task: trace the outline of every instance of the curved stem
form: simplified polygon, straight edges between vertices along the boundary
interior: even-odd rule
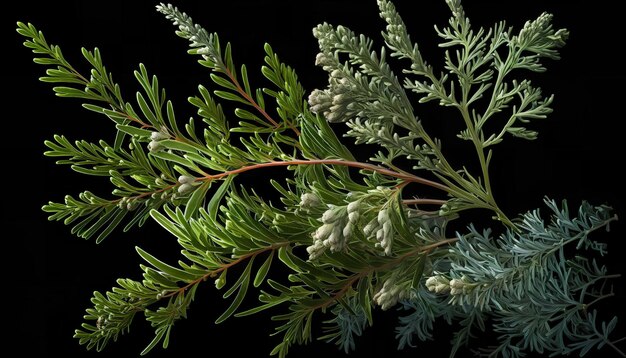
[[[406,205],[442,205],[446,203],[448,201],[443,200],[433,199],[406,199],[408,200],[403,200],[402,203]]]
[[[429,186],[447,192],[451,189],[442,184],[407,173],[396,172],[389,169],[366,163],[333,159],[317,159],[315,160],[301,160],[279,161],[273,161],[246,166],[236,169],[213,175],[197,178],[196,181],[211,180],[221,179],[228,176],[262,168],[273,167],[299,165],[339,165],[367,170],[404,180],[404,181],[417,183]]]

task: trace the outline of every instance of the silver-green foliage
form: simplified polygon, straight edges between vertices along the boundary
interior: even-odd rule
[[[83,99],[83,107],[112,119],[118,132],[113,143],[73,141],[58,135],[46,143],[47,155],[83,174],[109,177],[114,188],[110,199],[88,192],[43,207],[52,220],[63,220],[77,236],[102,241],[124,222],[124,232],[152,218],[177,239],[183,254],[177,264],[167,264],[139,247],[144,280],[120,279],[109,292],[95,292],[81,328],[75,331],[80,343],[98,350],[128,331],[137,312],[143,314],[156,332],[143,354],[160,344],[167,348],[173,324],[185,316],[199,286],[209,279],[231,304],[215,322],[281,307],[284,313],[274,315],[278,345],[271,353],[284,357],[292,344],[311,342],[313,321],[322,320],[325,334],[317,339],[333,342],[347,352],[355,348],[357,337],[374,322],[373,308],[387,309],[399,303],[411,314],[401,317],[397,333],[400,348],[433,338],[435,319],[461,324],[453,339],[452,355],[470,340],[475,325],[484,330],[489,317],[500,344],[487,350],[487,354],[518,357],[525,350],[565,354],[609,345],[619,351],[609,338],[616,321],[597,323],[597,314],[588,307],[611,294],[605,289],[606,269],[579,250],[603,253],[605,247],[587,236],[615,219],[606,207],[582,206],[576,218],[570,218],[567,208],[545,200],[554,217],[547,226],[536,211],[511,221],[497,205],[490,185],[489,168],[493,147],[508,135],[534,140],[536,133],[524,124],[549,114],[552,98],[526,80],[510,79],[512,70],[543,71],[542,58],[556,59],[568,31],[552,29],[551,16],[545,13],[516,33],[502,21],[488,29],[472,29],[459,0],[447,0],[453,14],[447,27],[437,30],[445,49],[444,72],[438,73],[423,57],[392,3],[379,0],[380,15],[388,23],[383,35],[386,46],[375,52],[373,41],[342,26],[320,25],[313,30],[321,49],[316,61],[329,75],[329,88],[312,91],[308,98],[293,69],[282,63],[267,43],[265,63],[261,70],[270,88],[252,88],[246,66],[235,66],[230,44],[223,45],[216,33],[209,33],[171,5],[158,5],[158,9],[177,26],[176,34],[190,42],[190,50],[209,71],[215,89],[199,86],[197,95],[189,98],[200,120],[179,121],[159,82],[142,64],[134,75],[143,89],[128,101],[104,66],[98,49],[81,51],[92,69],[87,75],[77,71],[33,25],[18,23],[18,31],[36,55],[35,62],[48,68],[42,81],[54,83],[57,96]],[[481,173],[472,173],[464,166],[455,169],[446,159],[442,142],[428,134],[414,113],[412,95],[421,103],[432,101],[456,109],[466,128],[457,135],[475,147]],[[505,232],[498,240],[470,225],[467,233],[448,236],[447,224],[469,209],[486,209],[504,224]],[[237,176],[271,167],[283,167],[287,178],[271,181],[281,200],[273,203],[257,194],[254,187],[237,186]],[[380,151],[370,160],[357,159],[335,134],[327,122],[346,122],[356,143],[378,144]],[[436,198],[411,198],[402,193],[407,186],[428,187],[441,195]],[[387,62],[387,53],[410,63],[399,78]],[[259,306],[240,307],[251,290],[258,290]],[[400,156],[413,162],[413,172],[398,167]],[[237,107],[231,113],[223,108],[218,99]],[[571,243],[578,252],[574,257],[564,248]]]

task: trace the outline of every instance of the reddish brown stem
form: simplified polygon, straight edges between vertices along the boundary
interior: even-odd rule
[[[279,124],[262,108],[258,105],[254,99],[249,96],[247,92],[243,89],[235,77],[230,70],[226,68],[225,73],[233,84],[234,84],[236,88],[238,93],[255,108],[258,112],[262,114],[265,119],[275,127],[278,128]],[[295,132],[296,136],[300,136],[300,131],[294,126],[290,123],[287,125]]]
[[[363,169],[404,180],[404,181],[418,183],[436,188],[448,192],[450,189],[445,185],[410,174],[393,171],[389,169],[366,163],[334,159],[318,159],[314,160],[301,160],[279,161],[275,161],[251,165],[213,175],[202,177],[195,180],[217,180],[228,176],[262,168],[296,165],[337,165]]]
[[[242,256],[228,263],[222,265],[218,268],[209,272],[194,280],[190,282],[186,285],[178,289],[167,294],[162,296],[163,298],[170,297],[175,295],[180,294],[187,290],[191,287],[201,282],[206,280],[211,277],[213,277],[227,269],[240,263],[251,258],[268,251],[272,251],[288,245],[291,243],[289,242],[284,242],[280,243],[277,243],[261,249],[257,251],[252,252]]]

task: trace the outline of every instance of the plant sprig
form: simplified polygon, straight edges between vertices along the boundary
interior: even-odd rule
[[[170,265],[137,246],[143,280],[119,279],[109,292],[95,292],[81,328],[74,333],[81,345],[99,350],[128,331],[137,313],[142,313],[156,333],[141,354],[146,354],[158,345],[168,347],[173,324],[185,317],[199,286],[210,280],[230,304],[216,319],[216,323],[273,309],[285,310],[273,316],[280,341],[270,354],[285,357],[292,345],[312,342],[315,322],[325,323],[322,339],[336,344],[347,353],[355,348],[358,336],[375,321],[373,311],[399,305],[409,314],[401,317],[396,333],[401,348],[432,339],[435,319],[460,323],[452,343],[451,356],[470,341],[476,329],[485,330],[489,323],[498,336],[498,345],[480,351],[491,356],[518,357],[526,350],[556,354],[583,353],[606,345],[623,355],[611,335],[617,320],[601,321],[592,306],[614,294],[604,284],[615,277],[586,253],[604,254],[606,247],[589,236],[616,219],[608,207],[583,204],[573,219],[565,206],[546,199],[552,220],[547,224],[537,210],[512,219],[500,209],[490,186],[489,167],[495,146],[509,135],[533,140],[537,133],[525,125],[550,113],[552,99],[527,80],[512,79],[511,73],[520,70],[543,72],[542,58],[555,59],[569,32],[553,29],[549,13],[529,22],[516,34],[502,21],[487,29],[473,29],[459,0],[446,0],[452,12],[448,26],[436,30],[446,51],[442,73],[426,62],[392,3],[378,0],[380,15],[388,25],[382,35],[386,46],[376,51],[375,42],[344,27],[322,24],[313,29],[321,50],[315,61],[330,75],[328,88],[307,93],[295,74],[266,43],[262,72],[268,87],[254,88],[245,65],[235,66],[232,49],[172,5],[156,6],[177,28],[176,34],[190,43],[189,53],[209,70],[213,88],[199,85],[197,94],[189,98],[199,117],[181,123],[159,82],[141,63],[134,75],[142,90],[129,102],[106,69],[98,49],[81,51],[90,67],[89,74],[79,73],[33,25],[18,23],[18,31],[36,56],[35,62],[48,68],[42,81],[54,83],[57,96],[82,99],[84,108],[112,119],[116,129],[115,143],[72,141],[58,134],[44,144],[50,149],[44,154],[82,174],[108,177],[113,187],[110,199],[86,191],[43,207],[52,220],[63,220],[77,236],[101,242],[123,223],[125,231],[152,218],[179,242],[182,258]],[[446,158],[443,141],[428,134],[413,107],[430,100],[454,109],[465,127],[457,136],[473,144],[481,173],[470,173],[467,162],[455,169]],[[449,233],[448,222],[472,209],[486,209],[504,224],[503,233],[497,238],[471,224],[465,232]],[[254,186],[237,186],[239,177],[270,168],[282,168],[286,178],[270,181],[280,199],[272,202],[258,193]],[[358,159],[335,133],[328,122],[347,122],[347,135],[360,144],[377,145],[381,150],[370,160]],[[387,62],[388,55],[410,63],[399,78]],[[428,188],[436,197],[406,195],[406,187]],[[260,304],[248,307],[245,299],[255,290]],[[403,156],[414,166],[405,170],[398,162]],[[236,108],[230,113],[219,102],[227,101]]]

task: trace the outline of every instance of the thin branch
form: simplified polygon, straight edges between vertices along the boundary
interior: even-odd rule
[[[162,296],[162,298],[170,297],[176,295],[180,294],[184,292],[193,286],[201,282],[206,280],[211,277],[214,277],[225,270],[251,258],[268,251],[273,251],[279,248],[287,246],[292,242],[283,242],[281,243],[273,244],[269,246],[253,252],[243,255],[232,261],[228,263],[222,264],[219,268],[210,271],[198,278],[190,282],[186,285],[177,289],[167,294]]]
[[[403,204],[408,205],[439,205],[439,206],[444,204],[448,202],[444,200],[432,199],[407,199],[402,201]]]
[[[235,86],[239,94],[247,101],[260,113],[264,116],[266,120],[270,123],[276,128],[280,127],[279,123],[274,120],[266,111],[257,104],[255,100],[249,96],[247,92],[242,88],[240,84],[230,70],[225,66],[224,66],[223,70],[230,80]],[[300,136],[300,132],[292,123],[286,122],[288,125],[294,132],[296,136]]]
[[[279,161],[274,161],[246,166],[236,169],[213,175],[197,178],[196,181],[211,180],[221,179],[228,176],[262,168],[273,167],[297,165],[336,165],[357,168],[371,171],[404,180],[404,181],[417,183],[429,186],[447,192],[451,189],[442,184],[407,173],[401,173],[371,164],[359,162],[334,159],[318,159],[316,160],[301,160]]]

